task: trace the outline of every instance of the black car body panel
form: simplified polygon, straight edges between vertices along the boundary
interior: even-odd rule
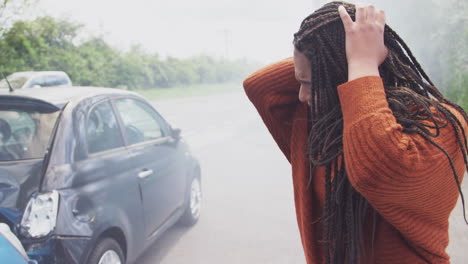
[[[35,160],[6,162],[0,166],[0,207],[4,208],[13,209],[20,211],[24,210],[32,194],[38,191],[40,182],[40,175],[42,170],[43,160]]]
[[[182,214],[187,197],[188,185],[192,177],[199,177],[199,165],[197,160],[191,155],[187,145],[176,133],[172,136],[172,128],[159,116],[162,124],[163,136],[157,139],[130,145],[126,136],[127,131],[120,126],[120,132],[123,142],[122,146],[93,154],[89,154],[86,135],[89,114],[96,105],[107,103],[114,107],[114,101],[123,98],[131,99],[147,104],[145,100],[136,94],[103,88],[62,88],[54,90],[51,94],[46,93],[50,88],[45,88],[33,98],[15,92],[15,96],[7,95],[0,95],[0,101],[4,98],[14,98],[20,101],[47,101],[50,111],[62,109],[61,115],[50,150],[47,165],[43,172],[43,181],[40,185],[40,177],[43,160],[35,160],[16,162],[0,162],[0,195],[11,198],[0,200],[0,207],[14,208],[18,214],[22,212],[32,194],[39,191],[43,193],[55,190],[60,194],[60,200],[57,219],[54,231],[46,237],[39,239],[27,238],[18,234],[31,257],[42,263],[85,263],[92,249],[103,235],[114,237],[125,251],[127,261],[132,262],[165,230],[177,221]],[[10,217],[11,225],[17,228],[21,219]],[[122,116],[113,108],[118,123],[122,125]],[[16,176],[29,174],[35,177]]]
[[[30,110],[49,113],[52,112],[59,111],[60,107],[42,100],[34,98],[12,95],[4,96],[6,95],[0,95],[0,109],[7,109],[13,107],[21,107]]]
[[[21,241],[30,258],[35,260],[39,263],[77,263],[86,263],[81,261],[82,255],[86,252],[86,248],[92,239],[84,237],[74,237],[52,236],[46,239],[38,240],[30,240],[24,239]]]

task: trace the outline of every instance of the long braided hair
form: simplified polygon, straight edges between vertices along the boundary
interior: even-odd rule
[[[323,242],[327,264],[356,263],[364,263],[373,245],[375,226],[379,216],[364,197],[353,188],[348,179],[343,156],[343,118],[337,90],[337,86],[347,81],[348,72],[345,50],[345,34],[343,25],[338,12],[338,6],[343,5],[354,20],[355,16],[355,5],[341,2],[330,2],[304,19],[298,32],[294,34],[294,46],[309,59],[312,73],[311,97],[316,102],[311,104],[311,129],[308,142],[309,159],[313,166],[326,166],[325,186],[326,192],[324,210],[321,220],[323,228]],[[419,134],[445,154],[449,161],[462,199],[464,217],[466,223],[465,205],[459,179],[453,161],[446,150],[434,142],[432,138],[437,137],[441,129],[449,125],[453,127],[466,165],[467,145],[465,133],[461,123],[444,105],[449,105],[459,111],[468,123],[468,116],[462,108],[444,97],[431,81],[404,42],[389,26],[385,26],[384,37],[385,44],[389,50],[387,58],[379,68],[380,74],[383,80],[388,103],[398,123],[403,126],[403,132]],[[364,233],[364,225],[373,227],[370,233]]]

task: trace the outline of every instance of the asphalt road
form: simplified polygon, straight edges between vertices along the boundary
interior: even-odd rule
[[[204,198],[200,221],[193,228],[172,227],[137,260],[136,264],[199,264],[252,264],[300,264],[305,263],[295,217],[290,167],[271,138],[252,105],[248,101],[240,89],[239,92],[217,95],[153,102],[157,109],[176,127],[182,128],[182,134],[190,144],[194,153],[201,161]],[[460,202],[451,218],[451,224],[449,253],[454,264],[468,263],[468,227],[463,220]],[[468,197],[466,180],[463,187]]]

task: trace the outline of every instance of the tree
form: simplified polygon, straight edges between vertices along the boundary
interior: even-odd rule
[[[452,99],[466,108],[468,107],[468,65],[468,56],[466,52],[468,45],[468,1],[450,0],[414,0],[410,1],[402,0],[394,0],[392,1],[386,1],[379,4],[386,11],[388,19],[388,23],[399,33],[414,53],[436,86]]]
[[[449,97],[451,98],[466,109],[468,109],[468,56],[466,52],[468,48],[468,3],[465,1],[459,1],[449,0],[449,5],[446,6],[445,13],[451,15],[445,17],[447,25],[447,30],[440,33],[441,37],[444,41],[440,46],[440,52],[446,59],[447,70],[444,73],[446,77],[445,84],[449,88],[448,93]]]
[[[20,18],[29,11],[31,7],[35,4],[37,0],[0,0],[0,34],[3,29],[7,28],[13,24],[16,20]]]
[[[68,72],[75,85],[118,87],[133,89],[168,88],[181,85],[188,85],[202,83],[218,83],[239,80],[246,76],[248,72],[252,70],[245,61],[233,61],[203,56],[184,59],[170,57],[162,60],[156,53],[149,53],[140,46],[134,46],[129,51],[124,53],[112,47],[101,37],[93,37],[86,40],[77,41],[83,26],[66,20],[61,20],[50,17],[41,17],[31,21],[17,21],[0,36],[0,71],[7,73],[22,71],[37,71],[56,70]]]
[[[5,72],[23,71],[30,70],[54,70],[64,66],[62,60],[62,55],[73,52],[75,48],[73,41],[76,37],[81,26],[62,20],[56,20],[50,17],[42,17],[30,22],[24,21],[15,22],[9,30],[3,33],[0,39],[0,45],[2,52],[0,55],[0,69]]]

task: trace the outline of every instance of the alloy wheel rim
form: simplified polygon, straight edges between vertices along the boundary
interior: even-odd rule
[[[119,255],[113,250],[108,250],[102,255],[98,263],[99,264],[121,264],[121,261]]]
[[[201,189],[199,180],[195,178],[192,183],[191,189],[190,200],[190,207],[192,215],[196,220],[199,216],[201,207]]]

